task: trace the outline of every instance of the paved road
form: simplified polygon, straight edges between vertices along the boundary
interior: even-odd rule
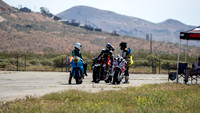
[[[0,71],[0,101],[8,101],[13,100],[17,98],[23,98],[27,96],[32,96],[37,97],[52,92],[56,92],[70,89],[74,89],[86,91],[91,92],[95,92],[107,90],[116,90],[120,89],[124,87],[135,86],[140,86],[144,84],[159,83],[161,83],[168,82],[167,77],[167,75],[155,74],[130,74],[130,83],[128,84],[123,84],[117,85],[107,84],[103,81],[102,81],[98,84],[93,83],[91,82],[92,78],[92,73],[89,73],[87,77],[84,79],[82,84],[78,85],[75,84],[75,80],[72,80],[72,84],[70,85],[69,86],[68,81],[69,73],[61,72],[14,72]]]

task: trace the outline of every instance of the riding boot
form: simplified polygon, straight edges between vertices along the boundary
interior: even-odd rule
[[[87,69],[84,69],[84,73],[87,77],[88,76],[86,70]]]
[[[81,75],[82,79],[84,79],[84,74],[82,72]]]
[[[87,77],[88,76],[86,72],[87,68],[87,63],[83,63],[84,73]]]
[[[71,84],[72,77],[72,73],[70,72],[69,80],[68,83]]]
[[[129,83],[128,79],[129,81],[129,76],[125,76],[125,82],[124,80],[123,84],[128,84]]]
[[[70,77],[68,83],[71,84],[72,77]]]

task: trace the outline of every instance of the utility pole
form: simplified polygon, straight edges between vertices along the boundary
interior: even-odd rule
[[[149,40],[149,34],[146,34],[146,40]]]
[[[152,34],[150,34],[150,54],[152,54]]]
[[[146,34],[146,40],[149,40],[150,42],[150,54],[152,54],[152,34]]]

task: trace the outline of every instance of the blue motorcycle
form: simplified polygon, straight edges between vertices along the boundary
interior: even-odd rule
[[[75,80],[77,85],[78,84],[81,84],[82,83],[83,73],[84,72],[83,63],[81,59],[82,58],[76,57],[73,58],[73,57],[70,59],[71,69],[69,80],[69,84],[71,84],[72,76]]]

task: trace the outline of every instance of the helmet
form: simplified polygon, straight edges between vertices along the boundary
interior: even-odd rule
[[[109,43],[106,44],[106,49],[111,50],[113,50],[113,46]]]
[[[81,47],[83,46],[79,43],[77,41],[74,45],[74,47],[80,50],[80,46]]]
[[[126,47],[127,49],[127,43],[125,42],[121,42],[119,45],[121,50],[125,49]]]

